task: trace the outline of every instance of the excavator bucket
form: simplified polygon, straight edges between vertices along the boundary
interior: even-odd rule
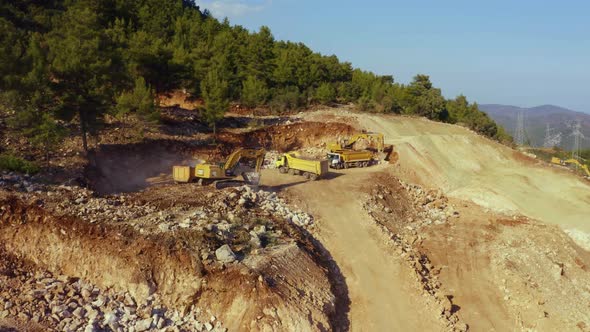
[[[253,186],[258,186],[260,182],[261,174],[260,172],[243,172],[242,175],[246,183]]]
[[[398,161],[399,157],[399,154],[395,151],[394,150],[394,146],[392,145],[388,145],[386,146],[385,146],[382,152],[378,152],[377,155],[380,161],[386,161],[390,163],[390,164],[394,164]]]

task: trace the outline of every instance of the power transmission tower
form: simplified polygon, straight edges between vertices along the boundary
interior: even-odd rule
[[[515,140],[517,145],[520,146],[524,145],[525,141],[524,117],[524,111],[520,110],[517,115],[517,121],[515,135]]]
[[[572,152],[572,159],[574,159],[579,160],[580,154],[580,143],[581,139],[585,139],[585,137],[581,131],[581,121],[577,119],[576,123],[571,125],[572,131],[573,132],[569,135],[574,137],[574,142]]]
[[[551,148],[560,145],[562,140],[562,133],[560,132],[556,132],[554,128],[551,128],[549,124],[547,124],[546,129],[543,146],[546,148]]]

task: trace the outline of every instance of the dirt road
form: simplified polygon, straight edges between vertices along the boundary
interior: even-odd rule
[[[362,208],[362,194],[358,185],[366,181],[376,172],[382,171],[386,165],[363,169],[351,169],[337,173],[334,178],[315,182],[301,182],[303,178],[280,174],[275,170],[265,170],[262,177],[264,185],[281,188],[297,201],[300,207],[312,213],[317,219],[318,233],[316,235],[335,260],[345,278],[351,304],[349,314],[351,331],[439,331],[444,329],[435,312],[430,307],[426,306],[409,269],[387,246],[385,236],[380,229],[369,221],[369,217]]]

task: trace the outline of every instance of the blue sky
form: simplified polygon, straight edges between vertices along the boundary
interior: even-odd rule
[[[323,54],[336,54],[341,60],[350,61],[354,66],[381,74],[392,74],[398,82],[408,82],[417,73],[427,73],[448,98],[462,93],[472,100],[481,103],[497,103],[521,106],[534,106],[544,104],[554,104],[580,111],[590,112],[590,1],[497,0],[481,1],[448,0],[388,1],[369,0],[363,1],[253,0],[210,0],[197,2],[204,8],[209,8],[217,18],[227,16],[233,24],[238,24],[255,31],[262,25],[270,27],[276,39],[302,42]]]

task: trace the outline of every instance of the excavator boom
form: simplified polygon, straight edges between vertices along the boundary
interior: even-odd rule
[[[234,169],[241,159],[245,158],[246,159],[251,159],[255,160],[255,172],[260,172],[264,159],[266,152],[264,149],[237,149],[229,156],[225,163],[223,168],[226,172],[230,171],[230,172]]]
[[[340,150],[352,149],[354,144],[361,140],[366,140],[370,142],[375,144],[377,152],[382,153],[384,149],[384,135],[381,133],[359,133],[352,136],[348,139],[346,139],[340,142],[336,142],[328,144],[328,149],[332,152]]]

